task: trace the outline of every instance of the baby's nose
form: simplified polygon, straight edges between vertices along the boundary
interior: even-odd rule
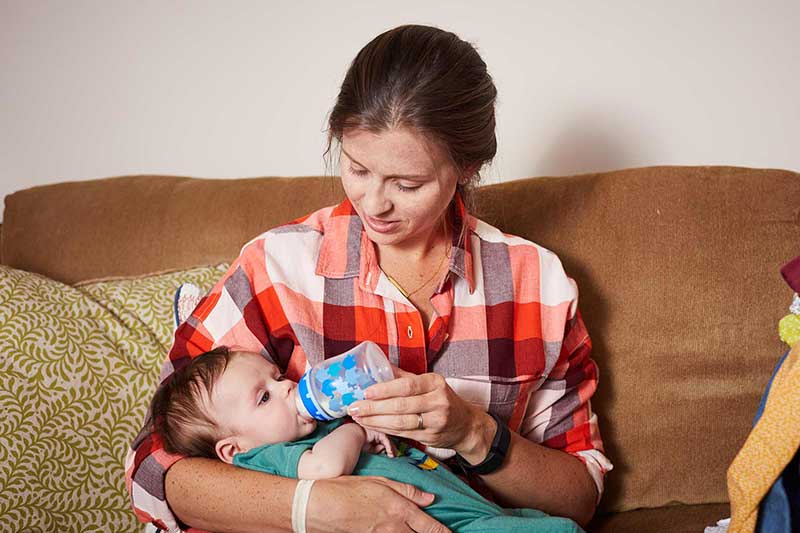
[[[284,393],[288,395],[292,390],[294,387],[294,383],[289,380],[283,380],[278,382],[277,383],[277,384]]]

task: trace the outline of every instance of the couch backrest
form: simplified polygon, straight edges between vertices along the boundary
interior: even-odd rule
[[[265,230],[303,215],[320,207],[337,202],[343,197],[338,179],[315,177],[239,179],[202,179],[168,176],[128,176],[88,181],[61,183],[36,187],[6,196],[1,256],[4,264],[39,273],[67,283],[116,276],[129,276],[229,261],[236,257],[242,245]]]
[[[609,476],[603,506],[610,511],[675,503],[727,502],[724,471],[744,441],[771,368],[783,350],[776,333],[777,321],[784,315],[791,296],[777,269],[800,252],[800,175],[789,171],[717,167],[655,167],[569,177],[520,180],[481,188],[476,197],[479,215],[507,232],[521,235],[555,251],[580,286],[582,312],[592,337],[601,380],[593,405],[614,470]],[[263,230],[339,200],[341,192],[334,180],[323,178],[264,178],[244,180],[212,180],[151,176],[138,176],[38,187],[7,196],[1,253],[5,263],[69,282],[207,264],[234,258],[242,244]]]
[[[792,294],[778,272],[783,263],[800,254],[800,175],[794,172],[723,167],[658,167],[563,178],[518,181],[488,188],[480,198],[484,217],[511,233],[519,234],[555,251],[580,286],[582,311],[591,335],[601,378],[593,406],[600,418],[602,434],[616,469],[610,476],[604,506],[619,509],[660,506],[671,502],[704,503],[727,501],[725,471],[746,437],[759,399],[774,364],[786,348],[777,337],[777,322],[787,314]]]

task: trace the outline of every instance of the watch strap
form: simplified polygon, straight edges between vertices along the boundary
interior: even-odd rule
[[[468,474],[486,475],[496,470],[504,463],[510,442],[510,430],[506,425],[496,414],[489,412],[488,414],[494,419],[497,425],[497,429],[486,458],[481,462],[476,465],[472,465],[461,456],[456,454],[456,460],[463,470]]]

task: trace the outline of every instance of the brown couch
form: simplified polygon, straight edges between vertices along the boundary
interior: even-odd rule
[[[778,268],[800,251],[800,175],[791,171],[720,167],[671,167],[631,169],[605,173],[521,180],[482,187],[476,194],[477,214],[505,231],[526,237],[556,252],[580,287],[582,312],[592,337],[601,378],[598,392],[593,401],[608,455],[616,467],[607,478],[606,492],[591,531],[699,531],[730,515],[725,480],[725,470],[744,441],[770,371],[784,349],[776,334],[778,320],[785,314],[791,295],[780,277]],[[69,283],[112,276],[128,276],[232,260],[243,243],[267,228],[339,200],[341,191],[335,178],[272,178],[215,180],[162,176],[132,176],[37,187],[7,195],[0,248],[0,262]]]

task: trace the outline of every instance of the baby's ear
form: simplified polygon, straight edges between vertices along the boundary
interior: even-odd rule
[[[246,451],[240,447],[238,441],[234,435],[220,440],[216,443],[215,448],[216,453],[219,459],[225,463],[232,464],[234,455],[241,452]]]

